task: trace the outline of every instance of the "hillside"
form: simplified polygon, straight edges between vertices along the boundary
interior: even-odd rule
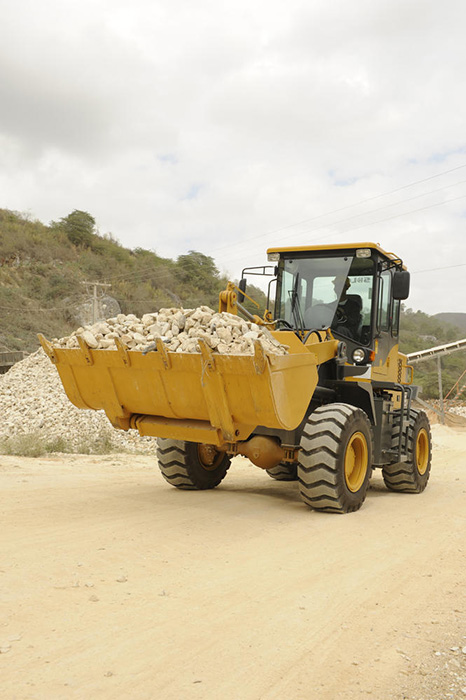
[[[206,304],[217,308],[219,291],[225,287],[227,280],[220,275],[212,258],[195,251],[190,251],[174,260],[161,257],[155,252],[138,248],[131,250],[122,246],[112,236],[99,234],[93,217],[86,212],[75,211],[62,219],[47,226],[15,212],[0,209],[0,350],[17,350],[34,351],[38,346],[37,331],[49,337],[59,337],[66,335],[82,323],[91,322],[95,306],[111,315],[119,312],[134,313],[139,316],[163,307],[179,306],[190,307]],[[264,296],[260,291],[250,287],[251,296],[257,296],[262,303]]]
[[[458,313],[452,312],[450,313],[439,313],[433,317],[439,320],[453,325],[463,330],[466,337],[466,313]]]
[[[38,348],[37,333],[41,332],[49,338],[66,336],[79,325],[91,322],[96,311],[103,312],[107,317],[119,312],[141,315],[168,306],[192,307],[205,304],[217,309],[219,291],[225,288],[227,280],[221,276],[212,258],[197,251],[190,251],[174,260],[161,257],[153,250],[124,248],[113,236],[99,234],[95,220],[89,213],[76,210],[58,221],[46,225],[15,212],[0,208],[0,350],[21,350],[32,352]],[[466,314],[440,314],[432,316],[405,308],[402,314],[400,348],[406,353],[466,337]],[[437,397],[437,366],[435,360],[416,365],[416,382],[422,385],[425,397]],[[454,384],[465,367],[466,353],[462,352],[443,358],[445,392]],[[263,309],[265,297],[259,289],[248,284],[248,294],[257,299]],[[250,303],[245,302],[251,311],[257,311]]]

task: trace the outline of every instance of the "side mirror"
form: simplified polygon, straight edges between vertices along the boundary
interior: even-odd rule
[[[238,294],[238,302],[243,304],[244,300],[244,293],[246,290],[246,286],[247,282],[246,278],[242,278],[239,283],[238,287],[241,291],[242,292]]]
[[[396,271],[393,276],[393,298],[396,300],[405,300],[409,297],[410,281],[410,273],[407,271]]]

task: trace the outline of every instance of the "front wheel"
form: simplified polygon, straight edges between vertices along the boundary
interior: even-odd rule
[[[365,500],[371,474],[372,450],[371,425],[365,412],[351,405],[339,403],[318,407],[310,416],[301,437],[298,467],[298,476],[301,497],[304,502],[315,510],[343,513],[357,511]]]
[[[215,488],[224,478],[230,466],[230,460],[226,453],[218,451],[213,445],[161,438],[157,438],[157,458],[162,475],[166,481],[177,488],[187,490],[202,490]]]

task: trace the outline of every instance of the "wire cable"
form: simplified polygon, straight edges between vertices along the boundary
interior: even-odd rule
[[[265,233],[251,236],[247,239],[250,240],[265,237],[307,223],[341,212],[380,198],[384,197],[437,178],[466,167],[466,163],[461,165],[417,181],[412,182],[384,193],[379,194],[359,201],[355,203],[336,209],[318,215]],[[212,252],[224,249],[236,244],[228,244],[219,248],[212,249]],[[447,185],[440,190],[450,186]],[[401,200],[401,202],[410,200]]]
[[[409,202],[431,194],[435,194],[445,189],[466,183],[466,179],[456,183],[439,188],[426,193],[420,194],[400,201],[392,204],[388,204],[372,210],[333,222],[329,225],[334,226],[343,223],[368,215],[376,213],[385,209]],[[298,233],[300,234],[310,233],[321,229],[325,227],[318,227],[316,228],[302,231]],[[281,239],[286,239],[299,234],[291,234],[291,236],[285,236]],[[434,204],[429,206],[436,206]]]
[[[428,272],[432,272],[436,271],[449,269],[461,267],[465,267],[466,263],[461,263],[453,265],[452,265],[427,269],[419,270],[412,271],[411,274],[418,274]]]
[[[327,239],[338,234],[342,235],[368,226],[372,226],[405,216],[421,212],[431,208],[457,201],[466,197],[466,193],[457,197],[432,204],[416,209],[374,221],[365,223],[358,226],[348,228],[342,231],[333,231],[329,234],[324,236],[318,236],[310,240],[305,244],[310,244],[314,242]],[[229,262],[240,259],[244,256],[239,256],[237,257],[229,258]],[[320,227],[307,232],[302,232],[305,233],[313,232],[324,227]]]

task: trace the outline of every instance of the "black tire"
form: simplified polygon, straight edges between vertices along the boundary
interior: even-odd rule
[[[300,444],[298,475],[301,499],[314,510],[342,513],[354,512],[360,508],[365,499],[372,470],[372,435],[370,422],[365,412],[351,405],[339,403],[318,407],[310,416],[304,428]]]
[[[202,490],[215,488],[224,478],[230,466],[230,459],[226,453],[217,451],[215,446],[169,439],[157,438],[157,458],[161,472],[166,481],[177,488],[187,490]]]
[[[429,479],[431,468],[431,433],[429,420],[425,412],[411,409],[409,418],[405,419],[402,440],[402,451],[405,450],[407,455],[407,461],[384,466],[382,472],[384,481],[388,489],[399,492],[408,493],[420,493],[425,490]],[[394,420],[392,435],[392,449],[398,449],[400,434],[400,428],[401,420],[398,414]]]
[[[280,462],[277,466],[266,470],[267,474],[272,478],[279,481],[296,481],[298,477],[297,474],[297,463]]]

